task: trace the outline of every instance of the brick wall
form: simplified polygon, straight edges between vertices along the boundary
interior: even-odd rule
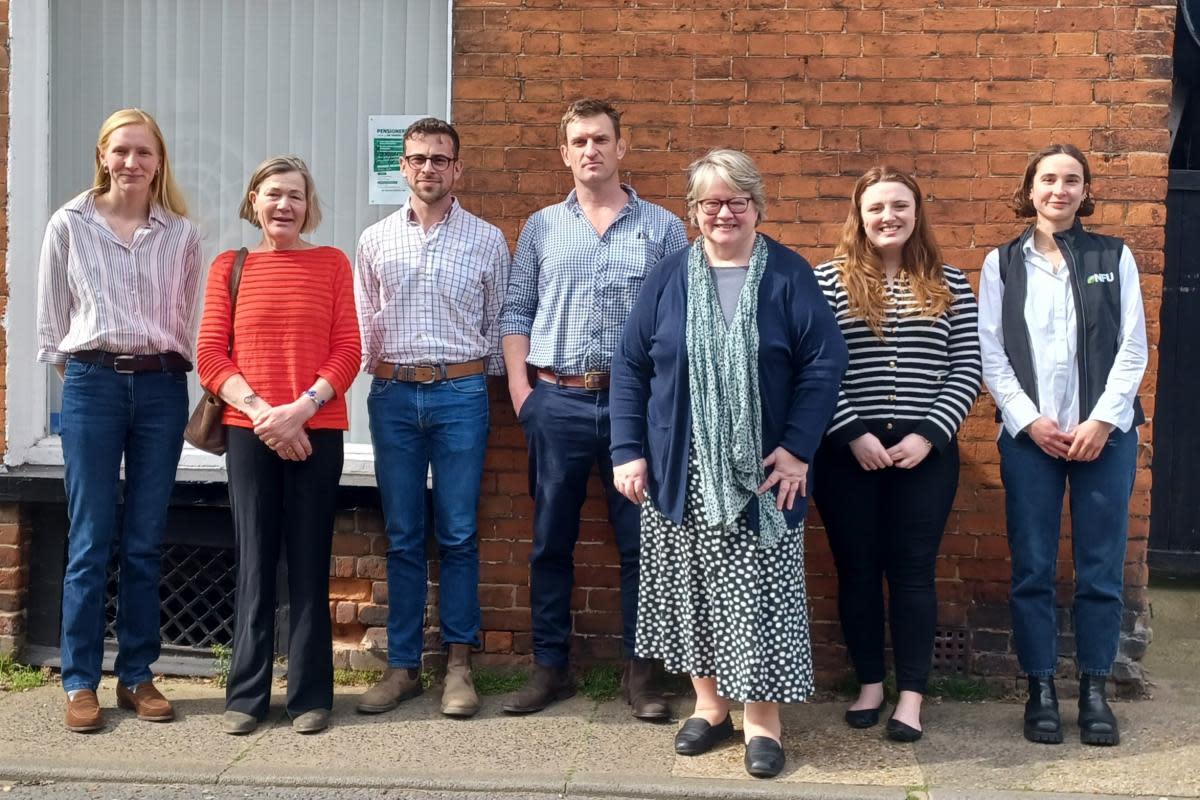
[[[986,250],[1017,233],[1004,199],[1016,187],[1028,153],[1052,141],[1070,141],[1090,153],[1100,205],[1090,224],[1131,244],[1141,268],[1152,353],[1142,393],[1147,416],[1154,417],[1174,5],[1143,0],[457,0],[455,26],[453,117],[464,139],[466,190],[459,197],[513,240],[530,212],[560,199],[572,186],[556,151],[556,125],[565,103],[585,94],[613,99],[623,110],[630,150],[624,177],[649,198],[682,213],[685,165],[710,146],[731,146],[751,152],[767,178],[770,220],[761,227],[814,261],[830,256],[847,209],[852,181],[868,166],[883,161],[916,172],[949,262],[966,269],[975,283]],[[1007,608],[1009,568],[992,403],[986,396],[978,404],[961,433],[962,479],[937,568],[942,626],[969,630],[970,669],[977,674],[1015,674]],[[486,652],[494,659],[527,657],[530,503],[523,440],[503,391],[493,391],[493,425],[480,516]],[[617,649],[616,555],[596,485],[585,508],[577,568],[577,646],[584,657],[611,656]],[[1144,428],[1130,524],[1122,677],[1137,683],[1145,630],[1152,423]],[[811,518],[806,549],[817,664],[826,679],[845,670],[836,617],[836,582],[831,557],[816,515]],[[346,580],[345,603],[358,602],[357,621],[338,624],[346,645],[379,635],[368,619],[383,619],[366,577]],[[372,556],[337,562],[335,571],[381,573],[379,535],[368,534]],[[1070,607],[1070,539],[1060,549],[1061,602]],[[348,559],[362,537],[339,536],[339,552]],[[337,620],[356,620],[354,609],[335,601]]]

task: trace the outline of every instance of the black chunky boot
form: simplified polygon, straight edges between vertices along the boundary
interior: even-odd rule
[[[1031,742],[1045,744],[1061,744],[1063,737],[1056,690],[1052,676],[1038,677],[1028,675],[1028,698],[1025,709],[1024,720],[1024,737]]]
[[[1079,709],[1078,723],[1080,730],[1080,736],[1082,744],[1098,746],[1114,746],[1119,744],[1120,738],[1117,720],[1106,700],[1106,677],[1084,674],[1080,680],[1078,705]]]

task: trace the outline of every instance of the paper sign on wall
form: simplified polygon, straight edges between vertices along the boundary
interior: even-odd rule
[[[369,115],[369,152],[370,162],[369,205],[402,205],[409,196],[409,188],[402,172],[400,159],[404,156],[404,135],[408,126],[427,115]]]

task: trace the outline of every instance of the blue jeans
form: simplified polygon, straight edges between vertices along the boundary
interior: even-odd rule
[[[95,689],[100,681],[105,623],[106,569],[114,548],[119,548],[119,572],[116,675],[127,687],[151,679],[150,665],[159,658],[160,646],[160,577],[161,545],[188,413],[186,377],[183,373],[151,372],[123,375],[101,365],[70,361],[66,368],[62,402],[61,431],[69,519],[68,558],[63,587],[61,646],[62,677],[64,690]],[[119,486],[119,469],[124,455],[126,476],[123,495]],[[123,501],[124,511],[118,526],[118,504]]]
[[[620,593],[623,647],[627,658],[634,657],[640,552],[640,509],[615,489],[610,448],[609,392],[562,387],[538,380],[518,415],[528,444],[530,491],[535,503],[530,575],[533,653],[536,664],[562,669],[568,663],[572,628],[571,597],[574,580],[574,550],[580,531],[580,514],[587,495],[588,481],[594,465],[598,466],[620,559]]]
[[[434,524],[439,553],[439,614],[443,642],[478,646],[480,622],[477,511],[489,425],[489,406],[483,374],[428,384],[373,379],[368,400],[369,424],[375,455],[375,474],[381,497],[388,541],[388,665],[395,668],[418,668],[421,660],[427,580],[425,497],[428,470],[432,467]]]
[[[1098,458],[1091,462],[1071,462],[1049,457],[1024,433],[1014,439],[1005,431],[999,439],[1002,478],[1006,492],[1007,529],[1012,561],[1011,609],[1015,642],[1020,666],[1029,676],[1053,676],[1057,661],[1056,572],[1061,517],[1065,486],[1070,485],[1070,511],[1075,579],[1073,614],[1077,661],[1081,674],[1108,676],[1117,653],[1123,605],[1123,570],[1126,552],[1128,509],[1136,468],[1137,429],[1123,433],[1115,428]]]

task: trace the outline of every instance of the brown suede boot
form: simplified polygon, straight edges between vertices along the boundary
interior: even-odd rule
[[[456,717],[471,717],[478,712],[480,705],[478,696],[473,683],[470,662],[470,646],[466,644],[450,644],[448,650],[448,658],[443,691],[441,710],[444,715]]]
[[[419,695],[423,689],[419,672],[416,668],[388,668],[378,682],[360,696],[356,708],[359,713],[382,713],[396,708],[402,701]]]
[[[643,720],[659,722],[670,720],[670,709],[660,691],[653,687],[657,662],[650,659],[634,658],[626,661],[622,675],[622,697],[631,705],[633,717]]]
[[[73,700],[68,696],[65,718],[65,725],[68,730],[81,733],[101,730],[105,724],[96,693],[92,690],[85,689],[77,691]]]
[[[552,703],[573,696],[576,692],[576,687],[566,668],[555,668],[534,663],[532,677],[526,685],[503,705],[503,711],[512,714],[525,714],[540,711]]]

